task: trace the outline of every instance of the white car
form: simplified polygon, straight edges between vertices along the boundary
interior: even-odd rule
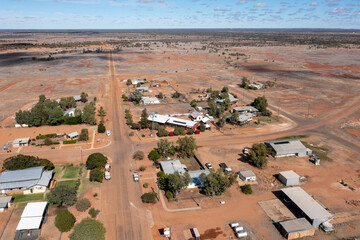
[[[139,177],[137,173],[134,173],[133,176],[133,178],[135,182],[139,181]]]
[[[107,130],[107,136],[110,136],[110,130]]]
[[[206,163],[205,165],[208,169],[212,169],[213,168],[211,163]]]

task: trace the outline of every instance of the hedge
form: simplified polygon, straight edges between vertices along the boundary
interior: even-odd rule
[[[78,141],[76,140],[67,140],[62,142],[64,143],[62,144],[74,144]]]
[[[52,138],[56,138],[57,136],[58,135],[54,133],[52,134],[47,134],[43,135],[39,134],[40,135],[36,136],[36,139],[39,139],[37,140],[41,139]]]

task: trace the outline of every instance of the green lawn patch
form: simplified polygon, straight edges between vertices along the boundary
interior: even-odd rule
[[[45,194],[41,193],[39,194],[30,194],[26,195],[22,194],[14,194],[12,195],[14,199],[14,202],[26,202],[35,201],[44,200],[43,195]]]
[[[80,167],[78,166],[70,166],[66,167],[64,175],[62,176],[63,180],[65,178],[77,178],[79,173]]]
[[[59,167],[55,167],[54,171],[53,169],[55,176],[56,177],[60,177],[61,174],[63,170],[63,167],[61,166],[57,166]]]
[[[305,134],[303,135],[297,135],[287,136],[275,139],[276,140],[283,140],[298,139],[307,138],[310,136]]]
[[[66,181],[61,181],[57,183],[57,186],[63,185],[67,185],[72,188],[78,188],[79,184],[79,181],[77,180],[64,180]]]
[[[332,159],[327,156],[330,151],[330,149],[326,146],[321,146],[323,147],[317,146],[315,146],[303,141],[301,142],[308,148],[312,150],[312,154],[316,154],[320,159],[322,161],[332,161]]]
[[[74,144],[78,141],[76,140],[67,140],[62,142],[64,143],[62,144]]]
[[[256,117],[254,120],[254,122],[258,122],[256,121],[260,120],[260,124],[262,122],[266,123],[270,123],[279,122],[279,116],[269,116],[271,117],[265,116],[258,116],[260,117]]]

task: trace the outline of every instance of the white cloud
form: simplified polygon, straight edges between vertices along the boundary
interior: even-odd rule
[[[318,2],[313,2],[309,5],[312,6],[318,6]]]
[[[237,2],[238,5],[247,3],[247,0],[239,0],[241,1]]]
[[[264,8],[262,7],[267,7],[267,4],[265,3],[257,3],[253,5],[255,6],[253,7],[259,7]]]

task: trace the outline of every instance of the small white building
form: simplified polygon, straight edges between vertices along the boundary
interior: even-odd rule
[[[264,86],[265,85],[259,82],[254,82],[252,83],[248,86],[254,88],[258,89],[262,89]]]
[[[252,181],[256,181],[256,176],[253,172],[252,170],[242,170],[237,174],[239,174],[239,178],[243,180],[244,181],[250,182]]]
[[[141,100],[144,105],[156,104],[160,104],[160,102],[158,98],[156,97],[142,97],[142,99]]]
[[[78,138],[79,137],[79,133],[77,132],[73,132],[69,134],[68,133],[67,137],[72,140]]]
[[[259,112],[259,110],[252,106],[238,106],[233,108],[233,112],[236,111],[240,113],[250,113],[254,116],[256,116]]]
[[[279,173],[279,180],[284,184],[287,186],[299,185],[300,176],[293,171],[291,170],[287,170],[289,171],[283,171]]]
[[[40,230],[43,223],[46,218],[46,211],[48,203],[46,202],[31,202],[26,205],[26,206],[21,216],[21,218],[17,226],[16,231],[15,239],[37,239],[40,235]]]
[[[77,101],[81,101],[81,96],[79,95],[75,95],[77,96],[73,96],[74,100]]]
[[[75,108],[74,108],[67,110],[64,114],[64,116],[73,117],[75,117]]]
[[[149,88],[144,86],[142,87],[136,87],[136,90],[140,91],[145,92],[149,91]]]
[[[3,196],[5,197],[0,197],[0,212],[1,212],[5,211],[5,209],[10,207],[10,204],[13,198],[12,196]]]
[[[15,149],[16,148],[24,146],[28,146],[30,142],[30,138],[28,137],[26,138],[18,138],[14,140],[13,140],[12,145]]]
[[[201,112],[193,111],[190,115],[191,120],[198,122],[202,121],[202,120],[204,117],[203,113]]]

